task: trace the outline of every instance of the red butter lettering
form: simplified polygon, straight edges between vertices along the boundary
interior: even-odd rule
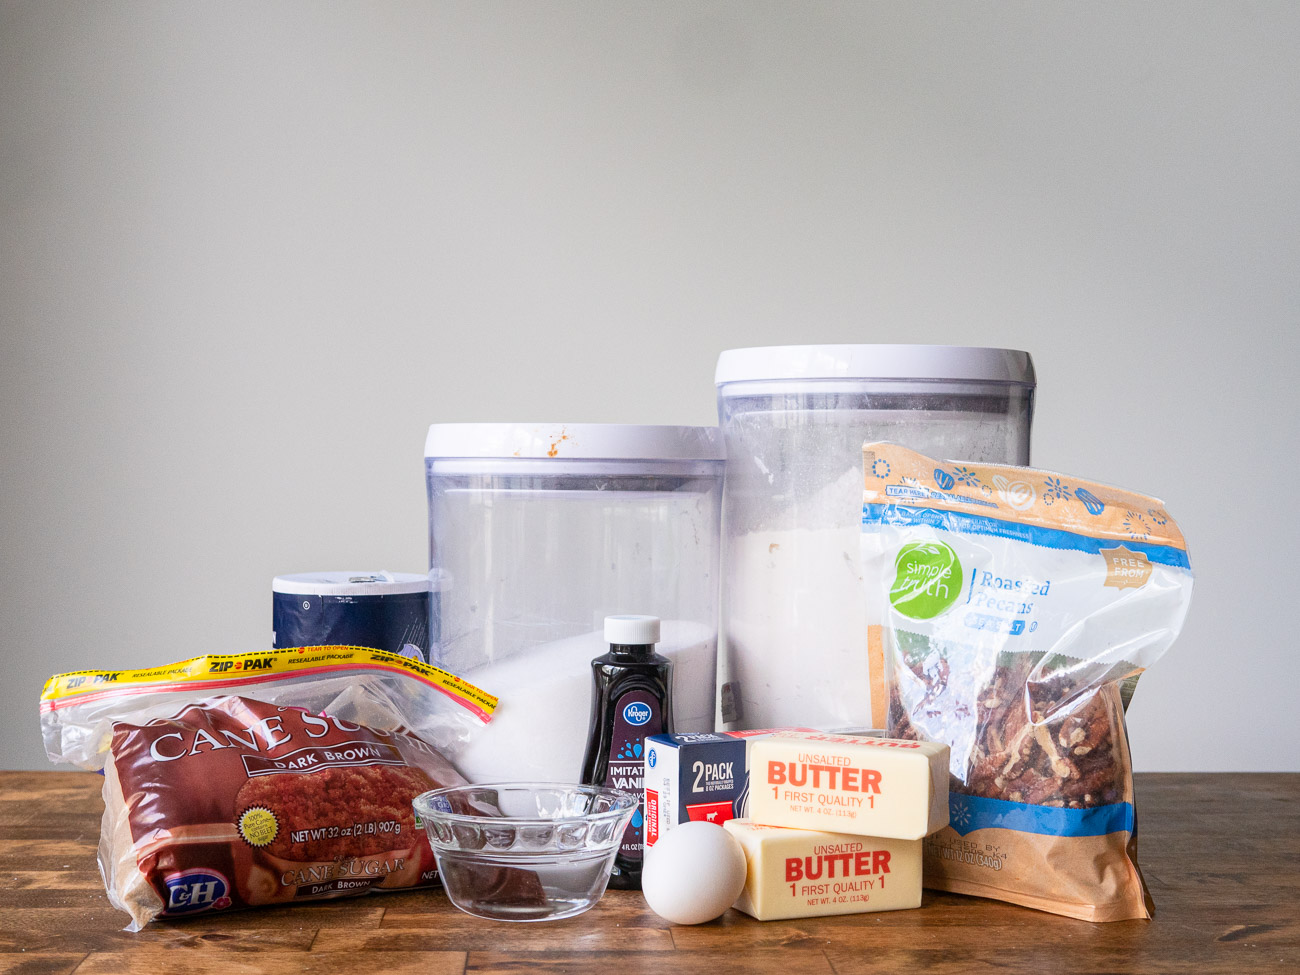
[[[801,787],[809,785],[818,789],[836,789],[879,794],[882,776],[878,770],[842,768],[823,764],[810,764],[802,762],[789,762],[768,761],[767,782],[772,785],[788,784]]]

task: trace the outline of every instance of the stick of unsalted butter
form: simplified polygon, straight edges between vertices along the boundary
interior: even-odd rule
[[[949,746],[938,743],[792,731],[753,741],[750,747],[751,778],[749,819],[764,825],[826,830],[866,836],[918,840],[948,824],[948,782]]]
[[[746,887],[733,907],[761,921],[916,908],[921,905],[922,841],[862,837],[849,834],[758,825],[747,819],[733,819],[722,824],[743,846],[747,861]]]

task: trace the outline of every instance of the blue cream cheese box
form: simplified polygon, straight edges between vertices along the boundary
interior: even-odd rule
[[[746,815],[748,800],[747,744],[750,740],[788,729],[664,734],[647,737],[644,745],[645,847],[651,847],[664,832],[683,822],[700,820],[719,824]]]

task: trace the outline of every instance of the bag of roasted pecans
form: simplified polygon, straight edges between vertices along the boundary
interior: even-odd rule
[[[245,907],[292,903],[432,884],[437,878],[435,859],[410,801],[426,790],[465,783],[448,758],[493,712],[497,699],[445,672],[381,650],[333,646],[202,657],[148,670],[128,672],[81,671],[51,677],[41,697],[42,730],[50,759],[104,772],[104,812],[98,857],[111,903],[130,914],[134,931],[155,918],[180,918]]]
[[[1188,609],[1193,582],[1184,539],[1159,500],[1118,489],[1026,468],[934,460],[892,443],[865,444],[862,563],[866,590],[873,721],[895,737],[937,740],[951,746],[950,825],[924,841],[926,886],[1006,901],[1094,922],[1151,917],[1153,905],[1138,868],[1133,778],[1124,715],[1139,675],[1174,642]]]

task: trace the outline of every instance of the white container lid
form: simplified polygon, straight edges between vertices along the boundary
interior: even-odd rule
[[[720,354],[715,375],[715,384],[750,381],[845,379],[934,380],[995,382],[1034,385],[1036,381],[1032,359],[1027,352],[998,348],[897,344],[864,344],[860,345],[814,345],[757,347],[727,350]]]
[[[629,646],[656,645],[660,640],[660,619],[654,616],[638,615],[618,615],[604,617],[604,638],[607,643]]]
[[[608,424],[513,423],[444,423],[430,425],[425,446],[425,458],[456,458],[558,460],[724,460],[725,449],[718,427]]]
[[[302,595],[337,596],[376,596],[430,591],[430,581],[427,575],[410,573],[373,572],[324,571],[278,576],[274,578],[272,588],[275,593]]]

